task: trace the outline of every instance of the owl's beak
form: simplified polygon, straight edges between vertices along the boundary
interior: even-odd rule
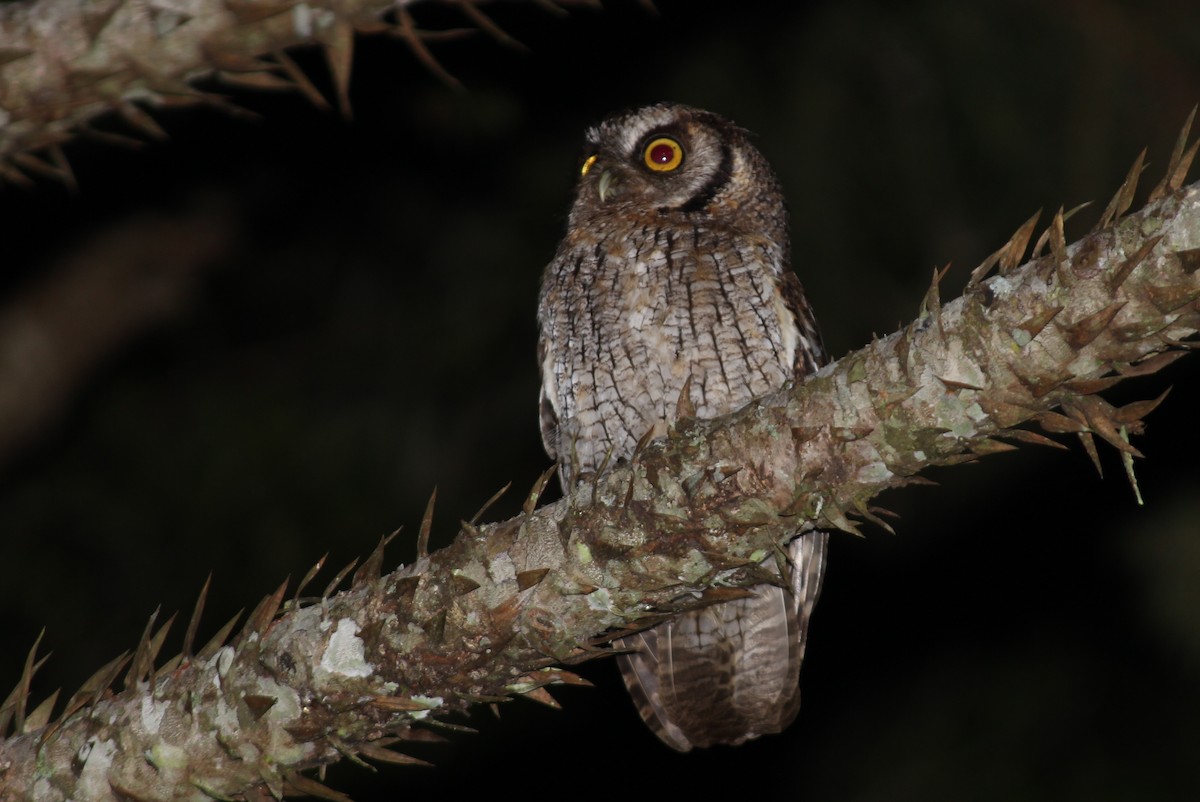
[[[598,192],[600,200],[603,203],[608,195],[615,192],[617,179],[615,174],[609,170],[603,170],[599,176],[598,185]]]

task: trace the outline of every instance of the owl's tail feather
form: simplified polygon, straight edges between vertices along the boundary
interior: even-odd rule
[[[796,538],[789,545],[791,591],[769,585],[757,586],[754,596],[698,610],[616,642],[616,647],[634,650],[618,657],[618,664],[637,709],[652,731],[665,743],[680,752],[721,743],[737,744],[767,733],[778,733],[795,718],[800,705],[799,673],[805,650],[808,622],[821,588],[828,534],[815,531]]]

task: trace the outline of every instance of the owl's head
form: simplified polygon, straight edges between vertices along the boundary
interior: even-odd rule
[[[573,216],[650,211],[667,214],[701,213],[707,217],[727,215],[783,218],[783,200],[775,178],[767,162],[750,143],[746,132],[718,114],[678,104],[662,103],[618,114],[588,130]]]

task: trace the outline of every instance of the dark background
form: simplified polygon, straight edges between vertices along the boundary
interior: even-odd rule
[[[667,98],[718,110],[747,127],[780,174],[791,206],[795,265],[821,318],[831,351],[838,356],[914,317],[934,266],[953,262],[943,299],[1033,211],[1096,201],[1068,226],[1068,241],[1085,234],[1143,146],[1150,146],[1147,188],[1158,180],[1183,119],[1200,97],[1200,10],[1172,1],[794,3],[661,1],[657,17],[635,3],[615,1],[559,19],[528,4],[487,7],[530,52],[507,50],[484,36],[433,47],[469,92],[452,92],[421,67],[400,41],[360,39],[349,123],[296,97],[230,91],[233,100],[263,115],[252,122],[205,109],[155,113],[172,140],[134,152],[80,142],[66,148],[82,189],[76,196],[51,183],[0,192],[5,252],[0,290],[13,299],[109,229],[151,212],[167,221],[211,214],[230,222],[227,246],[175,315],[110,357],[83,385],[55,424],[0,469],[0,681],[7,690],[39,630],[54,655],[37,679],[39,697],[62,685],[67,695],[102,663],[134,643],[154,606],[187,612],[210,569],[215,576],[203,635],[330,551],[319,585],[401,523],[390,564],[409,560],[427,494],[440,488],[434,538],[440,543],[509,479],[517,488],[488,518],[508,517],[546,462],[536,427],[535,306],[539,276],[562,231],[583,128],[616,109]],[[834,536],[826,588],[811,633],[801,715],[789,732],[737,748],[678,755],[661,746],[638,721],[610,664],[586,668],[598,689],[559,691],[563,712],[520,701],[470,720],[483,732],[420,750],[436,770],[335,768],[331,782],[361,800],[485,791],[569,798],[779,794],[801,799],[1192,799],[1200,784],[1200,478],[1195,413],[1200,394],[1194,357],[1109,395],[1121,403],[1175,390],[1150,420],[1138,474],[1147,505],[1138,507],[1111,449],[1100,480],[1075,441],[1068,452],[1034,447],[932,475],[942,486],[894,492],[880,501],[901,514],[897,535]],[[455,10],[418,5],[417,19],[433,29],[464,24]],[[319,85],[329,87],[318,53],[297,54]]]

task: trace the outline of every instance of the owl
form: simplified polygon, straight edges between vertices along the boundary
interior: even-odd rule
[[[714,113],[666,102],[619,114],[590,129],[565,235],[543,277],[539,301],[540,420],[543,442],[568,492],[580,477],[631,457],[640,439],[664,435],[680,409],[681,393],[700,419],[726,415],[818,368],[827,359],[813,314],[790,263],[786,210],[778,180],[745,131]],[[786,546],[789,559],[783,586],[757,585],[753,596],[698,610],[616,642],[621,673],[641,716],[661,740],[679,752],[720,743],[736,744],[787,727],[799,708],[799,671],[805,648],[808,621],[822,583],[827,534],[815,532],[796,537]]]

